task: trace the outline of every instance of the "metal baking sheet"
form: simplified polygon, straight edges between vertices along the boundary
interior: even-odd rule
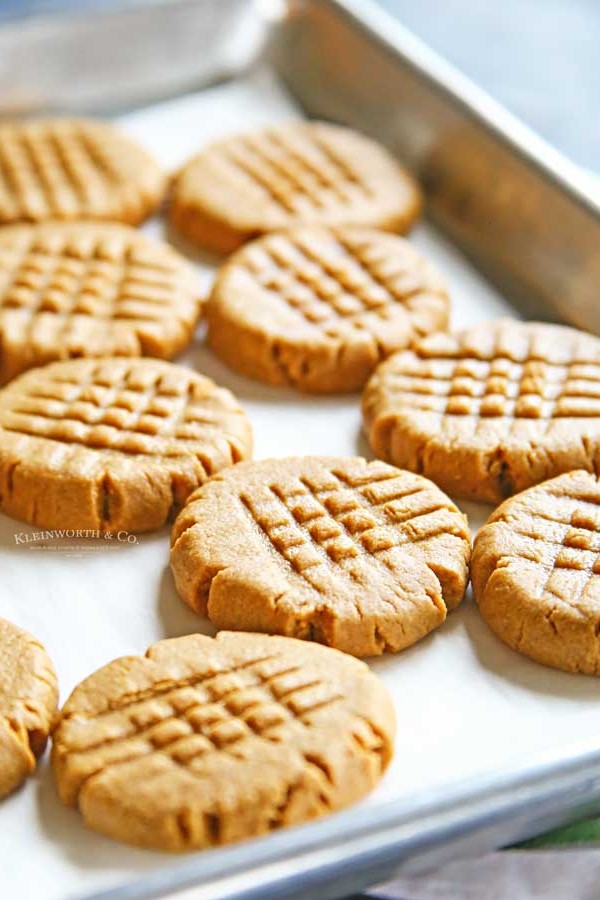
[[[425,798],[472,776],[496,773],[541,751],[556,750],[579,738],[590,739],[597,733],[597,682],[549,671],[514,654],[491,636],[469,600],[435,634],[405,653],[376,660],[372,666],[384,678],[395,699],[400,731],[395,759],[381,787],[363,803],[363,814],[376,827],[381,806],[392,799],[404,804],[409,795]],[[140,536],[137,544],[81,546],[82,541],[41,549],[36,542],[22,543],[22,535],[35,530],[0,516],[0,613],[33,631],[46,643],[58,669],[63,699],[82,677],[115,656],[143,651],[153,641],[199,629],[205,624],[191,613],[177,597],[167,563],[168,531]],[[35,780],[2,805],[3,879],[12,896],[65,897],[121,886],[139,875],[160,871],[175,863],[172,857],[125,848],[85,830],[76,812],[59,807],[46,762]],[[303,398],[294,392],[275,390],[234,375],[204,348],[200,331],[196,344],[181,360],[231,388],[245,405],[255,428],[257,458],[298,453],[369,453],[361,435],[357,397]],[[169,168],[175,167],[202,143],[239,128],[288,119],[299,112],[268,71],[259,71],[251,77],[126,116],[120,123],[141,141]],[[423,224],[411,239],[434,259],[450,283],[455,325],[515,311],[433,229]],[[488,511],[471,505],[468,509],[474,528]],[[203,280],[208,285],[213,267],[205,260],[197,263]],[[294,847],[296,830],[278,838],[281,847]],[[335,817],[341,840],[345,830],[343,815]],[[159,235],[163,224],[154,222],[148,228]],[[252,859],[253,850],[238,848]]]
[[[363,0],[291,0],[285,21],[274,37],[271,54],[278,72],[311,115],[342,120],[368,131],[396,151],[418,174],[427,192],[429,216],[509,295],[531,315],[568,321],[600,334],[600,307],[597,300],[600,277],[600,201],[583,173],[373,3]]]
[[[86,830],[77,812],[59,806],[46,758],[34,779],[0,806],[2,838],[1,896],[49,899],[103,895],[113,900],[149,896],[265,898],[339,896],[390,876],[399,866],[419,870],[458,853],[472,852],[517,839],[600,807],[600,744],[597,721],[598,682],[546,669],[513,653],[488,632],[469,597],[439,630],[411,650],[371,662],[394,696],[398,719],[396,756],[380,787],[357,807],[319,822],[229,848],[179,858],[125,847]],[[136,543],[36,542],[22,539],[35,530],[0,515],[0,613],[34,632],[47,646],[57,667],[63,701],[77,682],[113,657],[142,651],[155,640],[210,628],[179,601],[168,567],[168,530],[139,537]],[[301,106],[282,85],[281,76],[306,108],[314,105],[296,76],[272,55],[277,72],[265,66],[244,77],[124,116],[119,122],[172,169],[204,143],[222,134],[302,115]],[[193,346],[180,360],[231,388],[245,405],[255,428],[256,458],[302,453],[370,453],[361,433],[358,397],[303,397],[292,391],[276,390],[234,375],[205,349],[201,328]],[[499,315],[522,314],[433,225],[423,223],[410,238],[435,261],[448,280],[453,301],[453,324],[458,326]],[[195,254],[200,280],[208,288],[216,260]],[[461,503],[475,530],[490,511],[486,507]],[[339,3],[303,4],[303,11],[319,9],[347,15]],[[331,117],[357,121],[358,111],[329,110]],[[570,205],[580,201],[572,184],[563,196]],[[157,220],[146,227],[159,236],[164,226]],[[362,127],[377,132],[368,117]]]

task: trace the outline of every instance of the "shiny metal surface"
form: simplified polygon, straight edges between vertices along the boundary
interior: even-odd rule
[[[272,45],[272,56],[278,72],[309,114],[352,124],[383,141],[411,166],[425,186],[430,216],[496,284],[531,316],[547,319],[561,319],[600,334],[600,305],[597,298],[600,281],[600,205],[589,196],[589,183],[581,172],[376,6],[355,0],[291,0],[289,14]]]
[[[315,824],[286,830],[271,836],[227,849],[207,852],[126,887],[92,896],[85,900],[135,900],[167,896],[176,900],[284,900],[325,900],[342,897],[388,879],[399,872],[419,873],[454,859],[510,843],[549,827],[592,814],[600,810],[600,750],[596,747],[574,747],[571,752],[527,761],[516,771],[499,773],[493,778],[478,779],[426,797],[409,797],[373,812],[367,808],[333,816]]]

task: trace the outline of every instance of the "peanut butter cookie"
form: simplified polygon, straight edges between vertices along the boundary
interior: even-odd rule
[[[423,335],[448,326],[449,299],[442,281],[429,264],[402,238],[371,230],[353,229],[300,228],[269,235],[242,248],[219,271],[207,309],[210,346],[226,363],[239,372],[273,385],[291,385],[310,392],[348,392],[360,389],[378,362],[393,352],[406,347]]]
[[[200,314],[199,287],[194,273],[182,257],[166,245],[152,240],[131,227],[115,224],[71,223],[13,226],[0,229],[0,384],[29,368],[54,360],[72,357],[125,356],[147,355],[170,358],[189,343]]]
[[[87,825],[109,836],[135,845],[173,851],[207,848],[258,835],[327,814],[355,802],[375,786],[391,758],[395,715],[385,688],[363,663],[329,649],[285,638],[221,632],[215,639],[197,635],[162,641],[148,649],[144,657],[127,657],[111,662],[78,685],[63,708],[53,739],[53,768],[60,797],[65,804],[79,807]]]
[[[357,458],[306,457],[263,461],[238,466],[212,479],[192,495],[173,526],[171,562],[178,590],[185,601],[201,615],[207,615],[219,628],[277,633],[321,642],[360,657],[405,649],[439,626],[462,598],[466,584],[471,539],[466,520],[450,500],[428,480],[386,465]]]
[[[600,340],[592,335],[561,326],[505,320],[485,322],[453,335],[439,334],[425,338],[411,349],[394,355],[379,366],[365,389],[363,400],[365,430],[377,456],[430,478],[450,494],[494,503],[557,474],[577,468],[594,469],[600,458]]]
[[[145,531],[161,526],[185,501],[189,493],[213,473],[251,455],[251,430],[248,420],[231,393],[191,370],[156,360],[111,358],[60,362],[22,374],[0,392],[0,508],[4,513],[45,528]]]
[[[9,793],[21,784],[24,779],[34,771],[37,758],[43,753],[57,707],[58,691],[56,676],[49,658],[43,646],[31,635],[4,619],[0,618],[0,798]]]
[[[173,227],[183,235],[203,247],[225,253],[230,252],[244,242],[267,232],[300,224],[354,225],[405,233],[421,212],[421,193],[415,181],[384,148],[362,135],[345,128],[322,123],[295,122],[221,140],[207,147],[184,166],[175,180],[170,214]]]
[[[505,502],[494,512],[476,538],[471,570],[474,593],[482,615],[497,636],[514,649],[543,664],[568,671],[600,675],[600,486],[596,475],[580,470],[562,475],[524,492]]]
[[[26,221],[93,219],[139,224],[156,209],[166,188],[166,178],[151,156],[130,138],[109,123],[99,120],[77,119],[41,119],[36,121],[14,122],[0,125],[0,225]]]

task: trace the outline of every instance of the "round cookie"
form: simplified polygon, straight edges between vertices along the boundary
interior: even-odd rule
[[[593,469],[600,460],[600,339],[571,328],[503,319],[479,324],[456,334],[438,334],[425,338],[410,349],[392,356],[378,367],[366,387],[363,398],[364,425],[371,445],[378,457],[427,476],[452,495],[494,503],[557,474],[577,468]]]
[[[251,455],[252,433],[248,419],[230,392],[188,369],[165,362],[147,359],[108,358],[54,363],[21,375],[0,391],[0,509],[7,514],[44,528],[85,529],[103,532],[144,531],[159,527],[181,507],[190,492],[215,472]]]
[[[356,801],[376,785],[391,757],[394,732],[394,709],[383,685],[363,663],[329,649],[285,638],[222,632],[214,639],[199,634],[160,642],[149,648],[144,657],[128,657],[111,662],[78,685],[64,706],[53,736],[52,764],[61,801],[79,808],[87,825],[109,836],[139,846],[172,851],[207,848],[258,835],[330,813]]]
[[[0,385],[28,368],[57,359],[121,355],[128,356],[147,355],[168,358],[174,355],[190,341],[201,311],[196,275],[186,261],[167,245],[150,239],[135,229],[120,224],[79,222],[11,226],[0,229]]]
[[[465,517],[437,487],[427,480],[376,461],[353,458],[304,457],[268,460],[240,465],[213,478],[192,495],[173,526],[171,563],[179,593],[198,614],[208,616],[218,628],[275,633],[317,641],[360,657],[407,648],[437,627],[462,599],[467,581],[471,539]]]
[[[415,181],[384,148],[368,138],[349,129],[318,122],[294,122],[246,134],[232,136],[209,145],[182,168],[174,183],[170,212],[171,222],[175,230],[199,245],[223,253],[230,252],[246,241],[268,232],[301,224],[354,225],[405,233],[421,211],[421,193]]]
[[[523,492],[503,503],[491,516],[475,540],[471,569],[474,594],[483,617],[498,637],[517,651],[543,664],[572,672],[600,675],[600,486],[595,475],[579,470],[561,475]]]
[[[139,224],[156,209],[166,188],[166,177],[150,155],[133,140],[109,123],[100,120],[48,119],[0,124],[0,225],[28,221],[92,219]]]
[[[0,798],[5,796],[21,784],[24,779],[34,771],[37,758],[43,753],[57,708],[58,692],[57,679],[50,660],[43,646],[31,635],[4,619],[0,617]]]
[[[402,349],[424,334],[448,327],[449,297],[436,271],[403,238],[371,230],[347,228],[333,229],[301,227],[286,232],[271,234],[242,248],[223,266],[217,276],[207,308],[209,345],[232,369],[272,385],[291,385],[309,392],[347,392],[361,389],[376,364],[395,350]]]

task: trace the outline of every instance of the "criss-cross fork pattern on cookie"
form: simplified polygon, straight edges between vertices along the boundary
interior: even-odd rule
[[[464,516],[433,483],[413,474],[359,458],[306,457],[257,462],[231,468],[194,492],[173,527],[171,563],[179,593],[194,610],[209,617],[219,628],[277,633],[317,641],[359,657],[404,649],[440,625],[464,595],[471,538]]]
[[[55,223],[6,227],[0,233],[0,382],[9,381],[21,372],[56,359],[140,355],[169,358],[189,342],[201,310],[195,276],[188,264],[167,246],[151,240],[132,228],[114,223]]]
[[[334,337],[345,327],[366,328],[373,317],[388,318],[402,307],[408,317],[419,308],[423,295],[432,296],[439,292],[425,266],[413,252],[405,250],[390,237],[377,238],[348,231],[313,233],[299,229],[294,234],[270,236],[242,251],[240,263],[272,299],[295,311],[303,321]],[[415,332],[419,333],[418,321],[415,316]],[[439,305],[443,308],[444,300],[439,296]]]
[[[43,120],[38,122],[0,125],[0,222],[35,221],[54,219],[110,219],[135,223],[141,221],[158,201],[162,186],[162,177],[146,153],[106,123],[78,120]]]
[[[567,671],[595,675],[600,674],[600,492],[597,475],[583,469],[577,469],[560,475],[518,494],[501,505],[478,533],[474,544],[471,574],[475,598],[486,621],[497,635],[511,647],[540,663]]]
[[[227,416],[241,413],[235,402],[206,379],[169,364],[144,360],[134,361],[113,360],[86,364],[83,370],[73,371],[70,364],[56,364],[45,371],[43,380],[28,376],[9,391],[9,401],[0,399],[0,427],[8,431],[101,449],[118,450],[125,453],[174,455],[194,451],[194,443],[203,442],[221,430],[227,438]]]
[[[543,568],[547,575],[537,592],[540,597],[547,595],[576,609],[593,583],[600,584],[600,504],[596,501],[582,497],[561,495],[551,490],[546,491],[540,488],[525,515],[513,514],[506,518],[500,517],[518,535],[525,540],[519,554],[529,561]]]
[[[75,754],[78,764],[77,791],[86,779],[113,766],[158,754],[193,774],[205,770],[207,754],[220,753],[231,755],[243,764],[244,754],[239,748],[243,741],[257,739],[280,744],[293,739],[296,726],[307,729],[313,727],[312,718],[317,711],[346,701],[339,687],[322,679],[301,664],[290,662],[279,655],[269,656],[263,655],[219,672],[159,685],[140,696],[126,697],[113,703],[105,712],[88,719],[77,714],[63,721],[57,751],[63,755]],[[360,750],[377,754],[382,745],[381,739],[367,720],[356,714],[352,734]]]
[[[190,273],[184,273],[180,262],[169,259],[169,254],[138,237],[130,236],[124,229],[111,230],[102,226],[93,226],[90,230],[58,226],[54,232],[47,228],[8,231],[4,238],[0,234],[0,328],[4,312],[19,311],[33,319],[42,314],[64,317],[89,316],[94,318],[157,323],[182,313],[195,300]]]
[[[332,141],[313,130],[298,128],[290,131],[266,130],[256,135],[225,142],[221,145],[226,162],[260,187],[268,199],[286,214],[304,214],[326,210],[332,206],[349,206],[372,197],[372,190],[368,182],[335,148]]]
[[[600,362],[580,360],[559,364],[533,357],[519,363],[503,356],[489,360],[469,356],[454,358],[420,356],[411,353],[396,357],[383,377],[390,404],[399,409],[403,407],[437,413],[441,416],[469,416],[479,418],[523,418],[548,420],[563,417],[591,417],[600,415]]]
[[[379,562],[393,574],[398,560],[388,552],[402,545],[425,543],[448,531],[457,530],[456,512],[450,501],[434,488],[407,474],[372,476],[366,481],[334,469],[321,473],[320,477],[301,477],[296,481],[273,483],[268,486],[268,496],[255,497],[242,491],[240,500],[276,552],[291,569],[319,593],[323,593],[322,566],[334,570],[340,579],[347,575],[352,580],[366,586],[369,582],[369,567]]]

